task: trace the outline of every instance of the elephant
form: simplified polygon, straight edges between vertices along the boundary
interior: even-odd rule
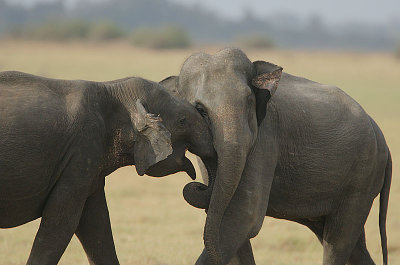
[[[119,264],[114,245],[104,189],[105,177],[118,168],[128,165],[135,165],[139,175],[147,174],[152,176],[159,177],[185,170],[194,180],[196,176],[193,165],[185,156],[186,150],[206,159],[215,159],[216,154],[213,147],[212,136],[207,124],[195,108],[187,102],[175,98],[157,83],[137,77],[131,77],[108,82],[98,82],[78,80],[56,80],[18,72],[0,72],[0,228],[12,228],[42,217],[39,229],[36,235],[27,264],[32,265],[44,265],[57,264],[74,234],[78,237],[88,257],[90,264],[97,265],[103,264],[112,265]]]
[[[214,54],[195,53],[185,61],[178,76],[171,76],[159,82],[167,89],[178,97],[188,100],[201,114],[211,129],[217,158],[215,163],[205,162],[206,184],[191,182],[184,187],[183,194],[188,203],[195,207],[206,209],[207,214],[204,235],[205,248],[195,265],[255,264],[250,239],[257,235],[266,216],[293,221],[305,225],[315,233],[323,246],[323,265],[374,264],[366,248],[364,225],[375,197],[380,193],[380,230],[384,264],[387,264],[386,218],[391,179],[391,156],[383,134],[375,122],[358,103],[339,88],[322,84],[283,72],[282,67],[263,61],[251,62],[242,50],[235,48],[226,48]]]

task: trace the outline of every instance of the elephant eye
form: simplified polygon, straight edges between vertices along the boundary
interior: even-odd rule
[[[179,126],[183,127],[184,126],[186,125],[186,117],[184,116],[180,118],[179,118],[178,122]]]
[[[203,118],[204,118],[208,117],[208,115],[205,109],[204,110],[204,106],[200,103],[196,103],[195,107],[196,109],[200,114]]]
[[[201,115],[208,125],[208,126],[212,126],[211,125],[210,119],[207,112],[205,108],[201,103],[197,102],[195,106],[196,109],[200,114]]]

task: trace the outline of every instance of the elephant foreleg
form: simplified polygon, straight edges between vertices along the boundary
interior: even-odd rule
[[[255,262],[251,244],[250,241],[251,240],[247,240],[241,247],[238,251],[237,254],[238,257],[241,265],[253,265],[257,264]]]
[[[77,227],[88,192],[88,187],[82,186],[78,183],[72,184],[65,178],[59,180],[48,199],[42,214],[42,218],[40,226],[35,238],[27,264],[30,265],[53,265],[57,264],[61,256],[65,250],[73,235]]]
[[[79,224],[75,233],[79,239],[87,255],[91,265],[117,265],[119,264],[116,253],[112,234],[107,204],[103,187],[99,187],[101,188],[88,198],[85,204]]]
[[[228,265],[253,265],[257,264],[255,262],[250,240],[246,240],[244,244],[241,246],[236,254],[231,260]],[[196,265],[204,265],[209,264],[209,261],[206,250],[204,249],[201,255],[198,259],[196,263]]]

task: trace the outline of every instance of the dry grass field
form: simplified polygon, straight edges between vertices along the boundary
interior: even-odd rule
[[[110,175],[107,179],[106,189],[117,252],[122,265],[182,265],[193,264],[203,248],[202,234],[205,218],[205,213],[188,205],[182,198],[182,187],[191,180],[185,174],[177,174],[160,179],[145,177],[139,177],[133,167],[125,167]],[[313,52],[269,50],[271,51],[246,51],[252,60],[267,60],[283,66],[285,71],[323,83],[335,84],[354,97],[379,124],[385,135],[392,152],[394,171],[387,225],[389,245],[389,262],[393,265],[400,264],[400,167],[400,61],[390,54],[364,53]],[[172,74],[177,74],[182,63],[194,50],[157,51],[133,48],[127,44],[119,43],[101,44],[21,42],[2,41],[0,45],[0,71],[16,70],[49,77],[67,79],[110,80],[128,76],[139,76],[153,80],[160,80]],[[261,232],[252,242],[257,264],[292,265],[322,264],[322,248],[313,234],[304,227],[287,221],[266,218]],[[0,230],[0,265],[16,265],[25,264],[40,220],[37,220],[17,228]],[[377,264],[382,264],[376,200],[366,225],[368,247]],[[75,236],[62,258],[60,264],[88,264],[86,257]],[[210,52],[215,52],[217,48],[204,48]]]

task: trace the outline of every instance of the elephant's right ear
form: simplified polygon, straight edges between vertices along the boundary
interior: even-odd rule
[[[159,82],[160,86],[161,85],[174,95],[179,95],[178,88],[178,81],[179,77],[177,76],[171,76],[169,77],[168,77]]]
[[[136,105],[136,110],[133,114],[132,120],[136,131],[138,134],[134,146],[134,157],[136,169],[139,175],[144,175],[150,166],[151,166],[162,160],[166,159],[172,153],[171,134],[162,123],[162,119],[159,117],[147,112],[145,108],[138,99]]]
[[[274,64],[268,62],[262,61],[252,62],[255,70],[255,75],[252,79],[251,82],[256,98],[256,108],[257,120],[259,126],[266,115],[266,105],[269,100],[274,94],[278,86],[282,73],[283,68]]]

